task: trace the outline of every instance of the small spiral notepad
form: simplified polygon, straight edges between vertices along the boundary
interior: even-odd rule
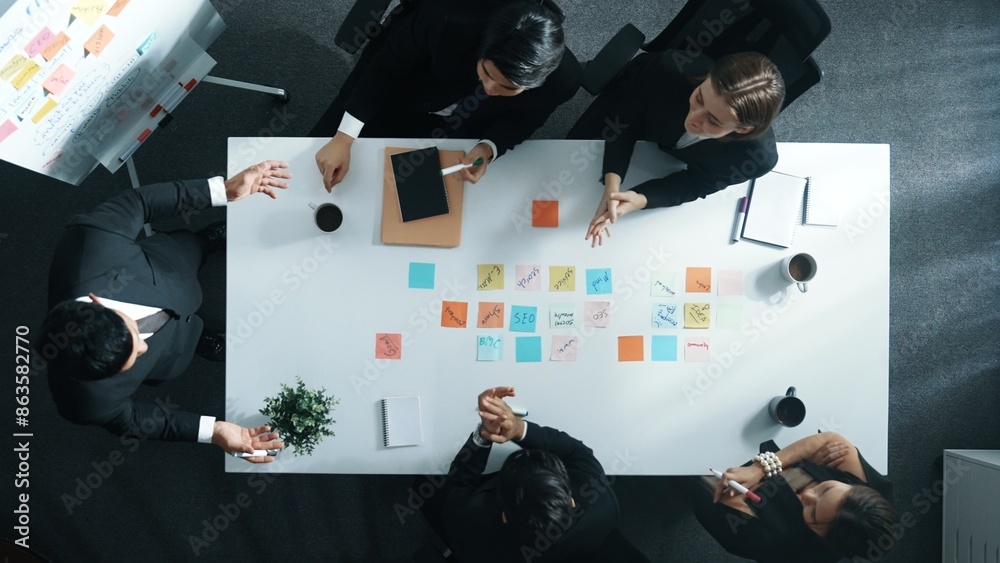
[[[800,220],[802,210],[803,194],[809,179],[773,171],[752,181],[749,195],[749,203],[742,231],[742,238],[786,248],[791,246],[794,240],[796,223]]]
[[[816,178],[811,178],[807,181],[805,200],[805,205],[803,225],[834,227],[838,225],[840,217],[840,203],[839,194],[832,185],[817,182]]]
[[[397,396],[384,398],[381,402],[383,423],[383,442],[386,447],[408,446],[419,445],[422,441],[420,396]]]

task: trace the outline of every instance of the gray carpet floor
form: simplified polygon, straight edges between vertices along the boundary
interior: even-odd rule
[[[932,462],[946,448],[1000,449],[1000,321],[998,268],[1000,200],[1000,3],[995,0],[823,0],[834,30],[815,54],[826,78],[781,115],[775,127],[779,141],[891,144],[892,165],[889,471],[896,484],[898,513],[912,515],[898,549],[883,560],[902,563],[939,561],[941,552],[940,478]],[[73,426],[57,416],[42,376],[32,381],[31,546],[56,561],[406,561],[420,543],[426,526],[419,518],[398,519],[393,506],[406,500],[409,477],[285,475],[270,480],[225,474],[216,448],[189,444],[126,444],[98,429]],[[243,0],[215,0],[228,29],[209,51],[218,62],[214,75],[286,87],[293,96],[288,106],[277,106],[267,96],[205,84],[197,88],[178,110],[173,124],[153,136],[135,158],[143,183],[224,174],[227,136],[305,135],[338,89],[356,59],[333,46],[333,35],[349,4],[344,0],[326,2]],[[130,186],[126,175],[96,170],[79,189],[0,162],[0,259],[3,297],[1,333],[12,339],[16,325],[38,326],[45,311],[46,271],[62,225],[73,215]],[[622,532],[654,561],[732,561],[671,496],[671,478],[622,477],[614,484],[622,505]],[[680,0],[560,1],[567,16],[568,43],[581,60],[591,58],[620,25],[631,21],[650,36],[662,29],[683,4]],[[196,410],[224,413],[224,367],[195,359],[188,375],[155,392]],[[225,265],[217,255],[203,272],[208,323],[223,323]],[[582,91],[553,115],[535,137],[561,139],[592,98]],[[66,505],[87,477],[114,454],[124,460],[77,504]],[[13,483],[3,484],[4,538],[12,535]],[[225,216],[216,209],[193,219],[195,229]],[[242,493],[251,501],[233,517],[221,517]],[[226,528],[203,536],[207,523],[220,518]],[[270,127],[276,110],[288,123]],[[2,463],[11,473],[16,463],[11,455]],[[160,228],[185,227],[179,220]],[[2,396],[14,392],[9,379]]]

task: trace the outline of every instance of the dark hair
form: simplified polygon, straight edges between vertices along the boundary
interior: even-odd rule
[[[102,379],[119,372],[132,353],[133,344],[131,334],[122,318],[113,310],[96,303],[68,300],[58,304],[46,315],[41,328],[41,336],[35,343],[36,348],[51,365],[71,373],[73,377],[89,380]]]
[[[541,86],[545,80],[560,64],[564,49],[564,36],[562,26],[563,17],[535,3],[521,1],[508,4],[494,13],[484,31],[478,58],[491,61],[500,73],[515,85],[526,88],[535,88]]]
[[[532,540],[537,531],[544,532],[554,525],[565,531],[571,520],[572,498],[567,471],[562,461],[552,453],[537,449],[521,449],[508,456],[501,468],[498,487],[500,503],[508,522],[523,540]]]
[[[742,52],[721,57],[708,74],[714,88],[725,100],[728,106],[733,110],[740,125],[754,128],[746,133],[732,132],[724,138],[729,140],[754,139],[764,134],[780,112],[785,93],[785,87],[781,74],[775,65],[764,55],[754,52]]]
[[[891,505],[881,494],[868,486],[854,485],[846,494],[824,538],[826,545],[834,552],[847,557],[859,556],[864,557],[872,541],[882,549],[886,537],[891,541],[889,548],[893,547],[896,541],[892,529],[897,520]]]

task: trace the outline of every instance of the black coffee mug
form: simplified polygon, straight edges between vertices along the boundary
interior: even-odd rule
[[[315,210],[314,217],[316,226],[322,231],[328,233],[336,231],[343,224],[343,213],[339,207],[331,203],[325,203],[318,205],[310,203],[309,206]]]
[[[794,427],[802,423],[806,414],[806,409],[802,400],[796,397],[796,387],[789,387],[785,395],[776,397],[771,400],[768,406],[768,412],[773,419],[780,424],[787,427]]]

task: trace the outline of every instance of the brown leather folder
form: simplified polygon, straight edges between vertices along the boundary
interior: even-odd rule
[[[382,211],[381,240],[383,244],[415,245],[424,246],[456,247],[460,245],[461,239],[463,197],[464,183],[458,173],[451,174],[444,177],[450,210],[447,214],[406,222],[402,220],[390,155],[416,150],[412,148],[388,147],[385,149]],[[440,160],[450,165],[458,162],[462,157],[462,151],[440,150]]]

